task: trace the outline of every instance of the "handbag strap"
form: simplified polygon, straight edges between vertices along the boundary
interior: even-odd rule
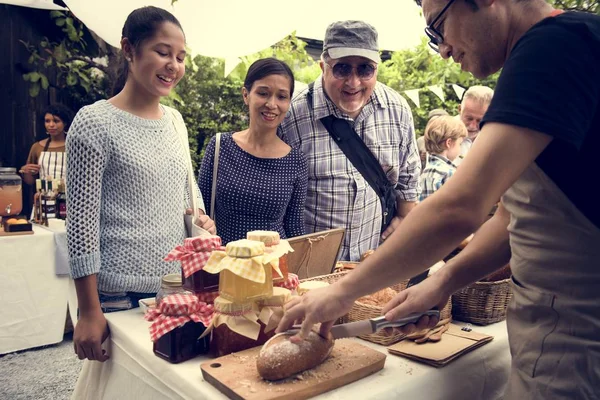
[[[382,202],[385,195],[386,187],[391,185],[379,162],[375,156],[360,137],[351,126],[347,120],[341,119],[331,115],[319,119],[335,142],[353,165],[374,190]],[[312,109],[313,100],[312,102],[314,82],[308,85],[307,101],[310,109]]]
[[[213,165],[213,174],[212,181],[211,198],[210,217],[214,222],[215,212],[215,204],[217,183],[217,179],[219,158],[220,149],[221,133],[217,133],[216,136],[215,151]]]

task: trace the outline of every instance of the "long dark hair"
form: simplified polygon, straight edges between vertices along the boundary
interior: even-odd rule
[[[154,36],[158,27],[165,22],[170,22],[176,25],[183,31],[181,24],[171,13],[161,8],[151,6],[147,6],[136,9],[129,14],[122,29],[122,38],[127,38],[133,49],[137,52],[144,41]],[[129,69],[129,64],[121,52],[120,59],[119,74],[113,86],[112,93],[113,96],[119,93],[124,87],[128,77]]]
[[[244,87],[249,93],[251,90],[254,82],[270,75],[280,75],[287,76],[290,80],[290,97],[293,96],[295,80],[293,73],[289,66],[280,60],[271,57],[257,60],[249,68],[244,83]]]

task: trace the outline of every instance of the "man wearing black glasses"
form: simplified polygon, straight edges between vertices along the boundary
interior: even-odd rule
[[[468,155],[448,182],[413,210],[402,223],[402,227],[352,273],[327,289],[313,292],[289,303],[279,328],[284,329],[298,319],[306,318],[301,334],[305,336],[313,323],[331,321],[349,309],[353,300],[419,273],[450,252],[463,238],[476,231],[475,236],[460,254],[450,260],[443,268],[421,283],[402,292],[382,309],[387,319],[394,319],[444,305],[451,294],[510,262],[512,299],[508,309],[507,323],[512,359],[510,376],[504,399],[599,399],[600,393],[600,208],[592,190],[598,181],[598,153],[600,146],[600,16],[575,12],[563,13],[541,0],[422,0],[422,8],[432,48],[445,58],[451,58],[476,77],[484,77],[503,68],[494,95],[481,124],[481,130]],[[435,325],[438,321],[423,316],[415,326],[422,328]],[[485,223],[487,213],[498,198],[503,198],[495,215]]]
[[[307,89],[295,96],[285,121],[280,126],[282,136],[292,146],[298,146],[307,156],[309,167],[309,177],[305,217],[306,232],[315,232],[339,227],[346,228],[346,233],[340,256],[342,260],[358,261],[363,253],[378,246],[381,240],[387,238],[414,206],[419,194],[418,184],[421,165],[415,138],[412,115],[408,104],[398,93],[377,81],[377,70],[380,59],[377,39],[378,35],[374,27],[362,21],[340,21],[330,25],[326,31],[321,62],[322,75]],[[330,116],[346,121],[364,143],[375,157],[384,179],[390,187],[388,193],[396,198],[397,210],[393,219],[393,212],[382,232],[382,209],[384,203],[330,135],[321,119]]]

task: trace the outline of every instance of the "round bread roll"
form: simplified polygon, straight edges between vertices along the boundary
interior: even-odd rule
[[[257,359],[257,369],[260,376],[267,380],[278,380],[287,378],[306,370],[316,367],[326,360],[332,350],[334,343],[333,339],[330,335],[327,339],[314,332],[310,332],[308,338],[299,343],[294,343],[289,340],[294,335],[290,333],[284,333],[278,334],[265,343],[261,350]]]

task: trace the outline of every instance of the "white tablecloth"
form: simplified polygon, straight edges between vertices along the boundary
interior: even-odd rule
[[[55,243],[54,232],[34,225],[34,235],[0,237],[0,354],[61,342],[63,338],[69,293],[69,278],[55,276]]]
[[[144,320],[140,310],[106,314],[112,337],[104,343],[111,359],[104,363],[85,361],[72,398],[77,399],[225,399],[224,395],[202,378],[200,364],[207,358],[199,357],[176,366],[154,356],[148,330],[149,323]],[[487,327],[474,327],[475,331],[494,335],[493,341],[439,369],[389,354],[383,370],[368,377],[335,390],[319,395],[317,399],[343,399],[347,398],[368,399],[477,399],[495,400],[501,397],[510,371],[510,356],[505,322],[501,322]],[[362,340],[361,343],[387,354],[386,348]]]

